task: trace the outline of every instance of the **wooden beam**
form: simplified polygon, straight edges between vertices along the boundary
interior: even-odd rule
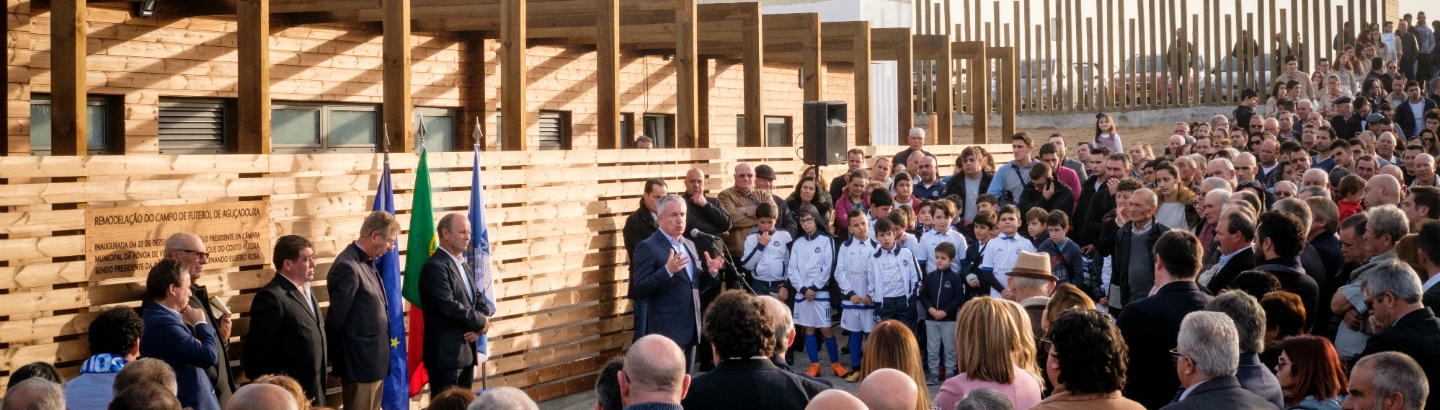
[[[411,84],[410,0],[383,0],[387,15],[383,25],[383,56],[382,60],[383,82],[383,122],[391,137],[390,144],[399,144],[390,148],[396,152],[415,152],[416,146],[413,135],[414,127],[411,120],[412,104],[410,89]]]
[[[501,41],[500,55],[501,65],[501,136],[503,150],[524,151],[526,147],[528,124],[526,92],[527,69],[526,52],[526,12],[527,0],[502,0]]]
[[[618,76],[620,47],[619,20],[620,13],[619,0],[594,0],[599,11],[596,18],[597,46],[596,56],[597,60],[597,114],[599,149],[619,149],[622,145],[622,141],[629,136],[620,136],[619,112],[619,80]]]
[[[269,92],[270,71],[268,39],[270,31],[269,0],[238,0],[237,5],[237,43],[239,68],[237,90],[238,154],[269,154],[271,150],[271,100]]]
[[[1001,137],[1007,137],[1016,133],[1017,97],[1018,80],[1016,74],[1016,55],[1014,47],[989,47],[987,51],[988,57],[999,61],[999,68],[1000,72],[996,81],[999,83],[999,100],[1001,115]]]
[[[326,0],[322,1],[310,0],[275,0],[271,6],[271,13],[325,12],[351,10],[374,9],[381,9],[381,0]]]
[[[711,64],[711,59],[703,55],[698,57],[697,72],[697,131],[698,145],[706,147],[715,146],[711,137],[710,92],[713,87]]]
[[[52,156],[83,156],[88,154],[86,141],[88,129],[86,110],[87,96],[86,70],[87,3],[83,0],[52,0],[51,5],[52,127]]]
[[[736,3],[748,6],[752,13],[745,23],[743,46],[744,107],[745,123],[744,135],[745,139],[744,146],[757,147],[766,146],[764,111],[763,69],[764,65],[762,21],[759,3]]]
[[[854,90],[856,105],[854,109],[855,125],[855,146],[872,146],[870,69],[871,57],[871,35],[868,22],[862,20],[854,34],[852,47],[854,78]]]
[[[897,61],[896,91],[898,139],[903,143],[914,123],[913,39],[910,28],[877,28],[872,30],[872,47],[878,47],[887,51],[888,58]]]
[[[805,101],[818,101],[823,100],[823,81],[825,77],[823,73],[821,38],[821,27],[819,13],[806,13],[801,15],[805,18],[805,34],[802,40],[802,73],[804,96]]]
[[[973,144],[987,144],[988,122],[990,109],[989,104],[989,61],[986,55],[987,49],[983,41],[965,41],[952,43],[952,53],[967,60],[967,81],[971,97],[970,110],[972,117]]]
[[[917,37],[917,46],[923,44],[929,58],[936,60],[935,75],[935,89],[934,106],[936,114],[934,139],[938,144],[945,145],[954,144],[952,123],[954,110],[952,97],[954,85],[953,67],[954,63],[951,53],[951,43],[948,35],[931,35],[922,39]]]
[[[676,105],[676,147],[681,147],[680,142],[685,141],[690,143],[692,148],[707,148],[698,145],[698,135],[697,70],[698,57],[697,34],[697,4],[692,1],[681,1],[675,9],[676,45],[675,57],[672,62],[676,68],[677,76]]]

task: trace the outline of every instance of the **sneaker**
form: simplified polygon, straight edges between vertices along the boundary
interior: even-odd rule
[[[846,377],[849,373],[841,364],[837,363],[832,363],[831,368],[832,372],[834,373],[836,377]]]
[[[939,384],[940,384],[940,382],[937,377],[933,376],[931,376],[926,378],[926,385],[929,386],[935,386]]]
[[[816,363],[812,363],[807,370],[807,374],[811,377],[818,377],[821,373],[821,368],[820,364]]]
[[[845,378],[846,382],[851,383],[855,383],[859,381],[860,377],[860,372],[856,371],[850,373],[848,377]]]

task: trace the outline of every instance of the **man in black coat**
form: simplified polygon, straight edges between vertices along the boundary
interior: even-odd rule
[[[687,218],[687,230],[685,237],[693,241],[698,249],[703,252],[708,251],[717,255],[724,251],[720,248],[724,243],[717,243],[709,237],[703,235],[699,236],[692,236],[689,231],[697,229],[704,233],[718,237],[727,233],[731,229],[730,217],[721,206],[717,198],[705,196],[705,184],[706,176],[703,170],[697,168],[693,168],[687,172],[685,183],[686,191],[684,195],[688,213]],[[784,206],[780,201],[777,205]]]
[[[425,322],[422,359],[430,379],[431,391],[443,391],[452,386],[460,386],[471,390],[477,356],[476,340],[488,329],[490,311],[472,277],[472,270],[463,255],[471,239],[470,223],[462,213],[450,213],[441,218],[436,229],[439,246],[421,268],[419,285],[422,313]]]
[[[851,148],[847,154],[847,170],[833,179],[830,183],[829,187],[830,199],[837,200],[844,194],[844,190],[848,182],[848,177],[852,172],[864,169],[866,163],[864,150],[857,148]],[[687,175],[687,189],[688,187],[688,173]],[[884,181],[884,178],[879,179]]]
[[[1118,191],[1112,190],[1111,186],[1118,188],[1119,182],[1130,174],[1130,162],[1124,153],[1112,153],[1105,161],[1105,180],[1097,180],[1102,182],[1085,213],[1083,233],[1088,244],[1081,246],[1089,247],[1087,254],[1094,259],[1105,255],[1095,255],[1095,251],[1099,246],[1105,230],[1105,215],[1116,209],[1115,195]]]
[[[400,226],[393,216],[383,211],[376,211],[368,215],[362,224],[360,238],[345,248],[333,262],[327,278],[327,288],[330,304],[325,320],[328,359],[332,365],[334,375],[342,380],[343,409],[379,410],[384,380],[389,374],[391,339],[384,286],[374,263],[376,259],[392,250],[400,232]]]
[[[667,187],[664,181],[658,178],[645,179],[643,195],[638,208],[629,215],[622,230],[623,239],[628,259],[633,260],[635,250],[640,242],[648,238],[658,230],[658,225],[656,221],[656,206],[659,199],[668,193]]]
[[[945,193],[960,197],[957,212],[967,224],[973,221],[973,217],[977,210],[976,202],[979,196],[985,194],[994,177],[993,173],[986,171],[982,165],[984,158],[979,154],[979,148],[966,148],[956,160],[956,166],[961,170],[952,175],[946,183]],[[974,186],[973,190],[968,187]]]
[[[1382,352],[1394,351],[1406,354],[1418,363],[1427,376],[1431,393],[1440,389],[1440,354],[1440,321],[1429,307],[1424,306],[1421,300],[1421,283],[1417,274],[1404,262],[1393,260],[1384,262],[1362,279],[1362,285],[1371,313],[1370,324],[1378,331],[1369,338],[1360,358]],[[1426,402],[1425,410],[1440,410],[1440,400]]]
[[[1206,286],[1212,295],[1217,295],[1223,290],[1241,273],[1255,267],[1254,253],[1251,244],[1254,237],[1254,221],[1248,214],[1241,212],[1231,212],[1221,216],[1217,225],[1215,242],[1218,246],[1219,262],[1208,271],[1202,274],[1203,281],[1207,281]]]
[[[1258,250],[1256,269],[1272,274],[1279,280],[1282,289],[1300,296],[1307,312],[1316,312],[1319,298],[1319,288],[1314,279],[1305,273],[1299,258],[1304,246],[1303,223],[1293,215],[1283,211],[1273,210],[1262,213],[1257,223],[1255,245]],[[1314,323],[1314,315],[1307,315],[1305,329],[1308,334]]]
[[[301,386],[313,406],[325,407],[325,373],[326,365],[324,324],[311,287],[315,266],[313,246],[304,237],[288,235],[277,239],[272,259],[277,271],[272,280],[255,295],[251,305],[249,327],[242,363],[247,377],[253,380],[268,374],[283,374],[295,379]]]
[[[1045,162],[1038,162],[1030,170],[1030,183],[1026,185],[1017,205],[1020,209],[1022,215],[1028,214],[1031,209],[1037,207],[1044,209],[1047,213],[1058,209],[1068,214],[1073,212],[1074,196],[1070,187],[1063,183],[1056,181],[1050,168]]]
[[[1072,237],[1080,247],[1091,246],[1098,237],[1098,232],[1093,236],[1086,231],[1090,210],[1095,207],[1093,203],[1098,195],[1109,195],[1106,183],[1108,179],[1107,174],[1106,162],[1109,150],[1103,147],[1098,147],[1090,149],[1090,157],[1087,165],[1090,176],[1082,184],[1082,189],[1077,202],[1076,210],[1071,219],[1074,230]]]
[[[774,350],[774,329],[763,301],[739,290],[730,290],[718,297],[704,317],[705,332],[712,342],[721,360],[713,370],[693,378],[688,395],[681,401],[686,410],[742,409],[803,410],[812,398],[828,388],[821,384],[778,368],[769,359]]]
[[[1184,389],[1175,401],[1161,408],[1168,410],[1203,410],[1214,409],[1237,410],[1275,410],[1277,405],[1243,388],[1235,375],[1239,358],[1238,338],[1234,322],[1222,312],[1193,312],[1184,318],[1179,330],[1177,347],[1174,351],[1175,371]]]
[[[1440,281],[1440,241],[1431,241],[1422,241],[1418,243],[1418,256],[1425,272],[1419,272],[1425,281],[1422,286],[1423,292],[1422,301],[1425,306],[1440,306],[1440,287],[1435,284]],[[1430,238],[1440,237],[1440,221],[1427,221],[1419,227],[1419,237]]]
[[[1125,306],[1116,324],[1130,349],[1124,396],[1140,403],[1148,409],[1157,409],[1171,402],[1181,384],[1169,352],[1177,346],[1177,338],[1180,334],[1182,321],[1189,313],[1202,310],[1211,299],[1195,281],[1200,269],[1201,249],[1198,238],[1182,229],[1162,234],[1153,247],[1155,292],[1153,296],[1144,297]],[[1226,344],[1238,352],[1238,343],[1233,336]],[[1239,359],[1232,357],[1229,363],[1235,365]]]

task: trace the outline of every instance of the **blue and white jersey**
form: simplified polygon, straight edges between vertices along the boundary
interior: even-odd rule
[[[836,280],[844,297],[842,304],[850,304],[849,297],[853,295],[864,297],[870,295],[869,276],[870,260],[879,248],[878,243],[872,238],[862,242],[852,237],[840,245],[834,272]]]
[[[903,297],[909,297],[914,295],[921,277],[918,264],[910,250],[896,245],[890,250],[878,249],[872,256],[869,262],[870,266],[869,279],[871,289],[870,294],[872,298],[878,301],[884,298]]]
[[[929,262],[928,257],[930,253],[916,236],[908,232],[904,232],[904,242],[903,247],[908,250],[918,263],[917,267],[924,268]],[[898,236],[896,239],[897,244],[901,241]]]
[[[1007,286],[1008,273],[1012,270],[1020,251],[1037,252],[1031,241],[1022,237],[1017,233],[1011,237],[1001,233],[987,243],[982,258],[981,269],[992,273],[1000,285]],[[1001,298],[1001,293],[993,289],[991,291],[992,297]]]
[[[789,268],[788,277],[792,286],[801,294],[810,289],[818,293],[825,292],[831,276],[831,268],[834,263],[834,239],[828,235],[818,231],[815,235],[803,236],[795,239],[791,247],[788,264]]]
[[[930,272],[938,270],[934,261],[935,249],[940,243],[949,242],[956,248],[956,253],[952,261],[952,269],[958,269],[960,262],[963,261],[967,251],[967,241],[965,237],[954,229],[949,229],[944,234],[937,231],[926,231],[921,238],[920,241],[923,250],[927,252],[923,262],[925,272]]]
[[[754,279],[768,282],[779,281],[784,281],[786,277],[787,264],[789,260],[789,245],[792,240],[790,234],[783,230],[775,230],[770,232],[771,240],[768,245],[759,245],[760,233],[752,233],[746,239],[741,263],[745,268],[753,273]]]

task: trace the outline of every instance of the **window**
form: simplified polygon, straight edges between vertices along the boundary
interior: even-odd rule
[[[538,150],[571,150],[571,132],[570,113],[565,111],[551,111],[541,110],[538,117],[539,133]]]
[[[111,131],[118,127],[113,123],[119,116],[112,117],[112,108],[119,104],[112,104],[111,97],[103,96],[90,96],[87,101],[86,111],[87,125],[86,148],[89,155],[104,154],[114,152],[119,145],[113,142],[119,136]],[[31,155],[44,156],[52,155],[52,106],[49,94],[32,94],[30,115],[31,121],[30,133]]]
[[[765,146],[774,147],[786,147],[793,146],[792,117],[784,116],[766,116],[764,128],[765,136]],[[745,119],[743,115],[737,115],[737,146],[745,146]]]
[[[290,103],[276,103],[272,109],[272,143],[274,152],[377,152],[382,134],[380,120],[380,107],[376,105],[354,105]]]
[[[423,142],[427,151],[438,152],[461,150],[468,150],[468,147],[459,147],[462,139],[458,138],[459,126],[458,121],[459,117],[458,110],[442,108],[422,107],[414,107],[414,112],[422,118],[426,133],[423,137]],[[416,139],[421,138],[417,131]]]
[[[653,148],[672,148],[673,143],[670,136],[674,134],[674,116],[670,114],[643,114],[642,132],[645,136],[650,138],[653,142]]]
[[[236,133],[234,100],[200,99],[162,97],[159,102],[159,148],[161,154],[201,154],[226,153],[234,141]]]

